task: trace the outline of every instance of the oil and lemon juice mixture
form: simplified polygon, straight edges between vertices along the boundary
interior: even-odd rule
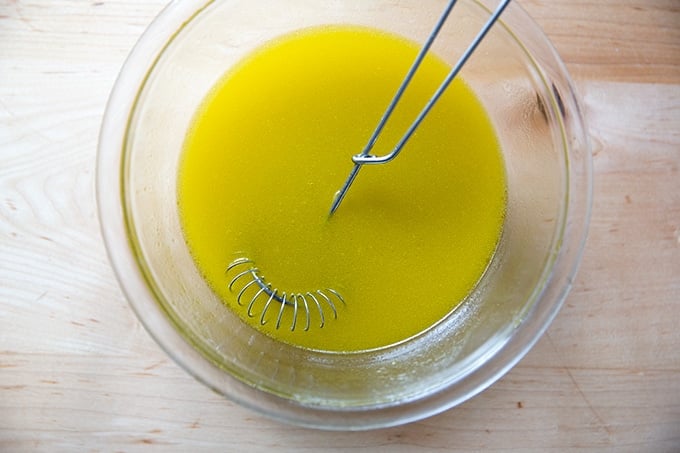
[[[502,156],[492,125],[477,98],[461,79],[454,81],[398,157],[386,165],[364,166],[338,211],[329,218],[330,203],[352,167],[351,156],[360,153],[418,52],[418,45],[396,36],[363,27],[335,26],[305,30],[277,39],[251,54],[217,84],[202,105],[187,136],[179,173],[178,198],[184,236],[199,269],[215,292],[245,322],[275,339],[302,347],[330,351],[356,351],[388,346],[422,332],[446,316],[470,293],[488,265],[500,237],[505,211],[505,174]],[[281,303],[273,300],[263,320],[260,316],[268,297],[260,297],[247,315],[250,296],[237,303],[238,288],[229,289],[228,264],[239,258],[251,259],[269,284],[290,294],[332,288],[343,296],[344,304],[335,299],[337,320],[325,305],[325,323],[322,329],[317,308],[310,303],[311,328],[304,330],[304,311],[297,313],[297,328],[292,331],[293,306],[284,306],[279,329],[275,326]],[[380,156],[390,151],[448,72],[448,64],[430,55],[420,68],[372,152]]]

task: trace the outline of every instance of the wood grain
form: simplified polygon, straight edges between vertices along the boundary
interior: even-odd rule
[[[133,451],[154,447],[163,451],[209,450],[232,451],[306,450],[437,451],[680,451],[680,87],[680,4],[675,0],[632,1],[528,0],[519,1],[544,29],[566,61],[582,96],[594,145],[595,190],[592,221],[587,249],[575,286],[558,318],[528,356],[492,388],[457,408],[421,422],[397,428],[361,433],[326,433],[284,426],[239,407],[210,392],[172,362],[147,335],[123,298],[107,260],[99,232],[93,186],[97,135],[108,94],[127,53],[165,1],[0,0],[0,451]]]
[[[611,81],[678,84],[680,80],[680,70],[677,59],[680,54],[680,4],[675,0],[601,0],[597,1],[583,0],[525,0],[520,3],[544,29],[564,60],[574,77]]]

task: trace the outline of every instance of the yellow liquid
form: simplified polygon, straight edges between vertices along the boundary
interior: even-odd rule
[[[196,115],[187,139],[180,167],[178,188],[180,215],[185,238],[200,271],[215,293],[247,323],[275,339],[301,347],[331,351],[356,351],[388,346],[419,334],[438,322],[464,300],[483,274],[495,250],[502,228],[506,201],[504,164],[493,127],[476,97],[462,80],[455,80],[397,158],[386,165],[364,166],[336,214],[328,218],[331,201],[352,167],[351,156],[360,153],[418,51],[417,44],[374,30],[349,25],[309,29],[280,38],[251,54],[216,85]],[[293,308],[285,305],[278,330],[276,324],[281,303],[273,301],[261,326],[261,312],[268,297],[260,296],[248,317],[247,306],[256,290],[242,296],[243,307],[237,303],[238,291],[248,279],[244,277],[231,292],[227,286],[234,275],[224,271],[239,256],[253,260],[268,283],[289,294],[333,287],[347,303],[336,302],[337,320],[327,305],[322,329],[318,312],[310,299],[311,326],[306,332],[304,311],[298,311],[295,331],[291,331]],[[450,69],[448,65],[432,55],[422,65],[372,152],[378,156],[390,151]]]

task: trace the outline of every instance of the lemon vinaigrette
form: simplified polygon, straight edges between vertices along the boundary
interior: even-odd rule
[[[365,165],[336,214],[327,216],[331,201],[352,167],[351,156],[361,151],[419,50],[416,44],[396,36],[360,26],[331,26],[304,30],[277,39],[252,53],[218,82],[197,113],[188,134],[180,164],[178,190],[180,217],[185,238],[199,271],[222,301],[248,324],[275,339],[301,347],[329,351],[358,351],[388,346],[427,330],[457,307],[473,289],[490,262],[501,234],[506,204],[506,178],[501,150],[492,126],[480,102],[460,77],[453,82],[396,160],[381,166]],[[291,331],[293,308],[286,305],[279,329],[275,328],[280,303],[266,312],[263,326],[260,317],[266,297],[258,301],[251,317],[228,286],[231,279],[225,271],[230,262],[244,256],[254,261],[268,282],[284,291],[302,293],[328,287],[341,293],[346,303],[337,303],[337,320],[327,308],[323,329],[315,308],[310,307],[311,327],[304,331],[304,313],[298,313],[297,329]],[[451,68],[432,54],[426,58],[372,152],[381,155],[390,151]]]

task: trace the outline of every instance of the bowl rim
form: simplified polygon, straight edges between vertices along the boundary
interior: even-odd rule
[[[570,243],[568,249],[559,248],[552,267],[564,267],[563,278],[555,280],[553,271],[542,280],[531,295],[538,303],[549,292],[552,302],[546,309],[538,310],[536,302],[525,316],[538,325],[537,329],[517,329],[490,359],[470,373],[463,382],[401,405],[374,408],[329,408],[303,405],[252,386],[229,374],[208,360],[175,328],[170,316],[156,300],[153,287],[132,251],[136,247],[129,233],[129,222],[124,205],[124,151],[132,114],[150,73],[165,50],[184,27],[217,0],[188,0],[183,2],[172,2],[165,7],[142,35],[127,58],[111,91],[100,130],[96,166],[96,199],[100,227],[107,253],[120,287],[137,317],[151,336],[168,355],[191,375],[212,390],[245,407],[278,420],[301,426],[334,430],[362,430],[400,425],[425,418],[449,409],[480,393],[502,377],[525,356],[547,329],[559,311],[571,287],[585,248],[592,207],[592,165],[591,146],[578,96],[564,64],[547,37],[521,6],[514,1],[504,14],[519,14],[539,33],[565,79],[569,96],[563,100],[573,106],[577,129],[583,133],[582,165],[584,190],[566,203],[578,202],[585,211],[581,218],[568,220],[565,213],[558,235],[564,236],[564,229],[574,230],[575,243]],[[469,0],[488,9],[483,0]],[[572,187],[566,187],[568,196],[573,197]]]

